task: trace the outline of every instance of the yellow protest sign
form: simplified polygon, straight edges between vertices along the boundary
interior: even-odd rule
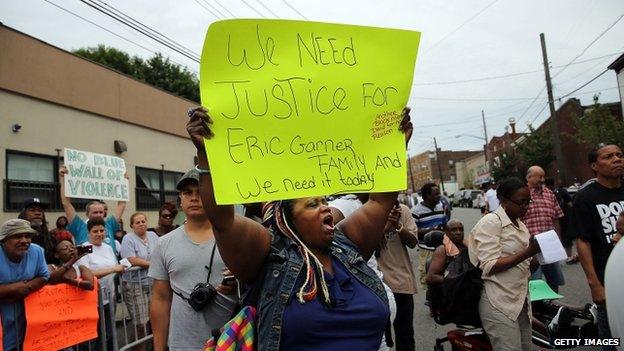
[[[208,30],[202,53],[200,72],[201,99],[214,121],[212,127],[215,137],[204,142],[211,165],[216,199],[219,204],[245,203],[350,192],[379,192],[406,189],[406,156],[403,136],[398,130],[402,110],[409,97],[420,36],[420,32],[358,26],[297,21],[255,20],[226,20],[213,23]]]

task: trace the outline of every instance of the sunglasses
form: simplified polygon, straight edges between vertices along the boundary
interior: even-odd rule
[[[529,207],[532,202],[532,200],[530,199],[519,202],[513,200],[509,198],[507,200],[520,207],[523,208]]]
[[[171,219],[175,218],[175,215],[171,214],[161,214],[161,217],[167,219]]]

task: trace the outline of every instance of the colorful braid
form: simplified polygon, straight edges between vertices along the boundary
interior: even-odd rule
[[[324,302],[330,305],[330,300],[329,293],[323,272],[323,265],[318,259],[301,240],[295,230],[292,229],[288,223],[282,201],[268,202],[263,207],[263,225],[271,229],[276,230],[293,240],[297,245],[304,261],[304,265],[306,270],[306,279],[297,293],[297,297],[300,303],[304,303],[312,300],[316,297],[318,290],[317,280],[320,279],[321,291]]]

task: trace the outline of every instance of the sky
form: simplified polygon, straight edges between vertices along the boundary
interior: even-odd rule
[[[200,54],[208,26],[214,21],[233,18],[272,18],[317,21],[414,30],[422,33],[409,104],[415,131],[407,151],[412,155],[433,149],[433,137],[437,139],[438,147],[447,150],[481,150],[484,143],[481,110],[485,115],[488,137],[503,134],[510,118],[515,118],[518,132],[526,131],[528,123],[538,127],[549,115],[539,34],[545,33],[556,108],[571,97],[579,98],[584,105],[591,104],[593,95],[600,93],[600,102],[615,102],[620,100],[615,72],[611,70],[567,98],[559,99],[597,76],[624,51],[624,1],[620,0],[456,0],[452,1],[392,0],[383,1],[357,0],[176,0],[95,0],[102,1],[167,36],[195,53]],[[105,44],[145,58],[159,52],[194,72],[199,72],[199,64],[147,38],[98,12],[79,0],[2,0],[0,4],[0,22],[56,46],[68,50]]]

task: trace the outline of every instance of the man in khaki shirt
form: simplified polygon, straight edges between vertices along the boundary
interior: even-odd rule
[[[401,204],[391,212],[385,228],[386,232],[385,236],[386,242],[380,251],[378,262],[379,268],[383,273],[385,282],[391,289],[395,298],[397,307],[397,314],[393,324],[396,337],[396,351],[415,350],[415,345],[413,325],[413,315],[414,305],[413,296],[417,291],[414,270],[407,248],[414,248],[417,243],[417,236],[418,228],[408,206]]]

